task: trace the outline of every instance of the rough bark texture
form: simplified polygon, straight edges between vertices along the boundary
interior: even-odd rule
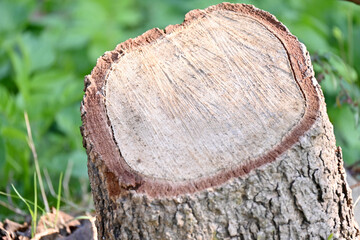
[[[154,29],[135,39],[121,44],[112,52],[108,52],[100,58],[91,75],[85,78],[85,95],[82,108],[84,146],[87,150],[89,175],[97,214],[98,239],[327,239],[332,233],[335,239],[357,239],[359,235],[358,227],[354,220],[350,190],[346,183],[341,153],[341,149],[336,147],[332,126],[327,117],[326,108],[320,87],[314,77],[309,57],[304,46],[293,37],[284,26],[269,14],[248,5],[232,4],[221,4],[202,11],[196,10],[187,14],[183,25],[169,26],[163,31]],[[122,57],[136,50],[141,46],[159,42],[168,34],[180,31],[217,11],[238,13],[261,23],[283,44],[295,79],[305,99],[305,108],[298,110],[303,118],[294,120],[296,124],[270,150],[265,149],[264,155],[256,156],[250,161],[236,165],[211,175],[202,178],[191,172],[185,177],[171,181],[172,172],[164,173],[165,179],[157,179],[156,171],[149,172],[131,169],[131,160],[126,161],[116,140],[116,131],[112,125],[116,120],[116,110],[113,117],[108,115],[112,103],[106,104],[107,97],[106,83]]]

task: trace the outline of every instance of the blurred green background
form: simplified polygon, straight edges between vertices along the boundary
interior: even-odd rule
[[[205,8],[221,1],[187,0],[151,0],[121,0],[117,1],[103,0],[0,0],[0,191],[12,193],[11,184],[26,198],[33,199],[34,158],[28,144],[28,136],[23,112],[27,112],[46,191],[51,205],[55,205],[56,197],[52,188],[57,189],[60,173],[64,173],[64,181],[63,206],[75,207],[79,210],[91,208],[91,203],[86,165],[87,157],[82,145],[82,140],[79,129],[81,123],[79,109],[83,94],[83,80],[85,75],[89,74],[96,63],[97,58],[106,51],[113,50],[118,43],[141,34],[148,29],[156,27],[163,28],[167,25],[181,23],[187,11],[197,8]],[[289,28],[306,46],[312,57],[317,76],[322,85],[327,104],[329,116],[334,126],[337,142],[343,149],[345,164],[348,166],[360,160],[360,133],[358,125],[359,114],[360,84],[359,80],[360,66],[360,6],[345,1],[325,0],[271,0],[242,1],[252,4],[273,14]],[[0,221],[12,214],[8,206],[24,209],[22,202],[0,195]]]

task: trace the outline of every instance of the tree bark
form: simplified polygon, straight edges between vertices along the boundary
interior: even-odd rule
[[[336,239],[356,239],[360,234],[353,215],[351,192],[345,180],[341,149],[336,147],[332,126],[328,119],[322,92],[314,76],[309,56],[304,46],[272,15],[249,5],[224,3],[201,10],[194,10],[188,13],[181,25],[168,26],[165,30],[153,29],[136,38],[119,44],[114,51],[106,52],[98,61],[91,74],[85,78],[85,95],[81,106],[83,126],[82,133],[88,156],[88,170],[95,204],[99,239],[327,239],[332,236]]]

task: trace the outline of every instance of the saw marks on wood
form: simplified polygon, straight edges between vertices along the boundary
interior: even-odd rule
[[[105,87],[107,112],[117,144],[124,159],[131,169],[142,175],[153,178],[174,182],[178,182],[212,176],[224,170],[228,170],[247,163],[265,154],[282,141],[283,137],[299,122],[305,112],[305,99],[293,76],[287,53],[280,41],[258,21],[235,12],[217,10],[195,21],[185,28],[179,28],[174,32],[124,54],[109,72]]]

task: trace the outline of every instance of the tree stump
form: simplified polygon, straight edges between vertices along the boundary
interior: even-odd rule
[[[360,233],[354,220],[350,190],[346,182],[340,148],[336,148],[332,125],[328,119],[322,92],[314,76],[309,56],[304,46],[272,15],[249,5],[224,3],[201,10],[194,10],[188,13],[181,25],[167,26],[165,30],[153,29],[136,38],[119,44],[114,51],[107,52],[99,59],[91,74],[85,78],[85,94],[82,104],[82,133],[88,156],[88,169],[95,205],[99,239],[327,239],[332,236],[336,239],[356,239]]]

